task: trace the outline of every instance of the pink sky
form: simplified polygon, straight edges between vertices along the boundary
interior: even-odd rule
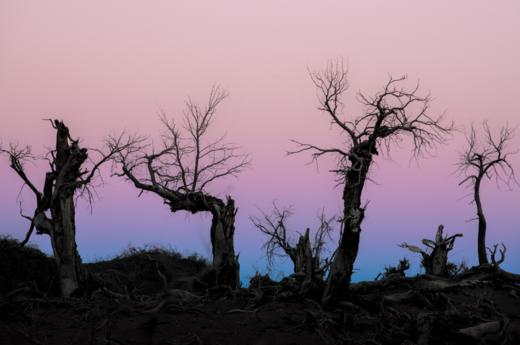
[[[268,210],[273,199],[281,205],[293,204],[295,210],[294,225],[297,230],[317,224],[313,215],[324,206],[331,214],[341,209],[341,188],[334,189],[334,176],[326,172],[329,165],[325,160],[317,173],[315,166],[306,166],[308,156],[286,157],[285,152],[292,148],[289,138],[322,144],[338,142],[338,132],[330,130],[326,117],[318,112],[315,92],[306,68],[319,69],[330,59],[342,58],[348,63],[350,87],[345,98],[347,116],[359,114],[360,108],[354,97],[359,89],[372,94],[386,81],[388,74],[408,74],[411,82],[420,80],[423,92],[430,92],[434,98],[432,112],[445,112],[460,128],[487,118],[491,125],[520,124],[517,102],[520,82],[520,3],[514,0],[497,2],[477,1],[260,1],[32,1],[0,0],[0,137],[3,144],[12,141],[31,144],[38,153],[53,142],[51,127],[40,119],[54,116],[65,120],[75,137],[81,137],[86,146],[98,146],[105,135],[125,129],[155,135],[160,129],[157,112],[164,108],[173,118],[182,114],[183,102],[188,95],[203,102],[213,83],[219,83],[231,93],[220,109],[213,133],[226,132],[231,139],[252,155],[253,167],[236,179],[226,180],[215,192],[233,194],[239,207],[236,240],[245,277],[255,269],[266,269],[260,248],[263,239],[253,228],[247,217],[258,215],[258,208]],[[445,223],[448,232],[464,232],[465,236],[455,247],[454,260],[466,259],[470,264],[476,262],[475,223],[468,223],[475,213],[453,173],[455,157],[463,139],[458,133],[438,150],[437,157],[410,164],[406,147],[394,149],[393,160],[379,159],[372,175],[377,184],[369,184],[365,195],[371,202],[366,217],[358,266],[360,278],[369,278],[404,255],[414,257],[395,245],[403,241],[418,243],[422,237],[431,237],[439,223]],[[169,213],[157,197],[150,195],[137,199],[137,193],[129,184],[107,177],[92,215],[83,202],[78,207],[78,243],[85,261],[114,255],[129,244],[167,243],[183,252],[209,255],[209,218]],[[489,244],[503,240],[509,248],[506,268],[520,270],[519,246],[520,188],[498,190],[492,181],[484,186],[483,197],[489,225]],[[2,157],[0,167],[0,232],[22,237],[28,225],[19,216],[16,198],[21,184]],[[48,238],[34,237],[33,241],[48,251]],[[35,166],[29,174],[41,182],[41,167]],[[21,194],[27,209],[31,208],[31,194]],[[520,170],[520,154],[512,162]],[[514,144],[520,148],[520,132]]]

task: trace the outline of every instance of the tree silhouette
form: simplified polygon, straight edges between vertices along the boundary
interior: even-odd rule
[[[515,153],[508,148],[508,147],[514,136],[514,128],[507,125],[501,127],[498,133],[494,134],[489,127],[488,123],[484,121],[482,125],[483,131],[481,139],[477,138],[477,131],[473,125],[466,137],[466,143],[465,150],[460,154],[458,164],[458,171],[463,178],[459,185],[470,185],[473,191],[473,202],[476,204],[478,224],[478,240],[477,244],[479,265],[488,265],[489,262],[486,251],[486,240],[487,222],[482,205],[480,188],[484,178],[490,179],[494,177],[498,183],[502,182],[508,186],[515,181],[515,172],[509,160],[510,156]]]
[[[166,130],[161,136],[160,148],[156,149],[144,138],[134,138],[132,146],[122,150],[115,160],[121,167],[121,172],[115,174],[126,177],[138,189],[156,194],[162,198],[172,212],[185,211],[193,213],[208,212],[212,214],[211,237],[213,264],[216,274],[216,284],[237,287],[239,283],[239,272],[238,261],[234,249],[235,216],[237,211],[234,200],[228,195],[224,200],[207,191],[207,186],[218,180],[231,176],[236,176],[250,164],[249,156],[238,152],[239,147],[225,142],[225,136],[221,136],[214,140],[208,140],[208,132],[214,121],[217,107],[227,95],[220,87],[216,86],[211,89],[208,102],[204,107],[187,100],[183,126],[179,127],[174,120],[169,120],[163,112],[161,119],[162,123]]]
[[[266,235],[268,239],[263,246],[266,250],[268,262],[272,264],[274,257],[282,255],[290,258],[293,264],[293,269],[294,273],[304,275],[306,280],[311,280],[315,278],[322,279],[323,274],[330,264],[329,260],[322,257],[328,240],[333,229],[331,223],[337,218],[333,217],[327,217],[323,211],[318,216],[320,224],[311,239],[310,230],[308,227],[303,234],[299,232],[298,241],[293,241],[287,225],[287,220],[292,214],[291,208],[280,208],[274,203],[272,214],[267,214],[262,212],[262,217],[251,217],[250,219],[255,227],[260,231]]]
[[[77,248],[75,236],[76,232],[75,211],[75,197],[86,196],[89,202],[92,202],[92,183],[102,165],[110,160],[117,151],[126,147],[121,138],[114,138],[118,148],[101,150],[97,149],[89,149],[100,157],[96,162],[89,160],[88,149],[80,147],[79,140],[75,140],[70,136],[68,127],[61,121],[55,120],[49,120],[56,131],[56,141],[55,148],[46,154],[45,158],[49,163],[50,171],[46,172],[43,190],[39,190],[26,173],[25,163],[39,159],[33,154],[30,146],[21,147],[14,144],[0,151],[9,156],[10,166],[34,194],[36,201],[36,207],[32,216],[24,216],[21,209],[20,214],[31,222],[25,238],[22,242],[22,246],[26,244],[35,228],[37,234],[47,234],[50,238],[55,260],[57,264],[61,291],[62,296],[67,298],[80,287],[80,265],[81,261]],[[83,167],[90,162],[90,168]]]
[[[358,252],[362,222],[364,218],[365,208],[362,204],[362,192],[375,155],[382,149],[388,152],[394,143],[400,143],[406,136],[411,138],[413,155],[417,157],[434,148],[436,144],[442,142],[444,138],[454,127],[451,123],[444,125],[443,115],[432,117],[429,113],[430,97],[418,95],[418,85],[410,90],[400,85],[406,80],[406,76],[398,78],[390,77],[382,90],[371,97],[362,93],[358,93],[358,99],[365,108],[361,115],[351,119],[343,119],[343,109],[342,96],[348,87],[347,78],[347,70],[342,62],[330,63],[323,71],[309,73],[317,89],[319,102],[319,110],[327,114],[334,126],[340,130],[346,140],[345,147],[323,147],[292,140],[298,148],[288,154],[311,152],[313,160],[317,160],[325,154],[334,154],[337,159],[337,171],[343,184],[343,199],[342,232],[338,248],[334,256],[323,297],[324,301],[340,297],[348,288]]]

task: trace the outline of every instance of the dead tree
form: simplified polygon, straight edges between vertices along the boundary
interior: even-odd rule
[[[454,243],[457,237],[462,237],[463,235],[459,233],[452,236],[443,237],[443,231],[444,227],[443,225],[439,225],[436,236],[434,241],[427,239],[423,239],[422,243],[432,251],[428,252],[423,250],[416,246],[407,244],[406,242],[401,244],[400,247],[405,248],[415,253],[418,253],[422,255],[422,265],[425,269],[426,274],[438,276],[449,276],[448,267],[448,252],[452,250],[454,246]]]
[[[329,63],[325,70],[311,73],[311,78],[317,89],[320,110],[326,114],[335,128],[339,129],[345,140],[345,146],[324,147],[293,141],[298,148],[288,154],[311,152],[314,161],[327,154],[333,154],[337,159],[337,168],[335,172],[339,174],[340,181],[343,185],[343,199],[342,232],[338,248],[333,260],[324,294],[324,301],[334,298],[339,298],[348,288],[358,252],[362,222],[364,218],[365,208],[362,204],[362,193],[375,156],[383,149],[388,153],[393,143],[401,142],[407,136],[411,138],[413,154],[418,157],[426,151],[433,149],[454,128],[451,123],[444,125],[443,116],[431,116],[429,112],[430,96],[418,96],[418,85],[409,89],[401,85],[406,80],[406,76],[397,78],[390,77],[383,89],[371,97],[359,92],[358,99],[365,108],[363,114],[350,119],[343,119],[343,108],[342,97],[348,86],[346,69],[342,63]]]
[[[296,241],[291,240],[290,232],[287,228],[287,219],[293,214],[290,208],[280,208],[275,203],[271,215],[263,213],[261,218],[255,217],[250,218],[255,227],[263,233],[268,236],[268,240],[264,243],[263,248],[265,248],[270,266],[276,256],[288,256],[293,264],[293,273],[303,275],[307,281],[314,279],[323,279],[323,275],[330,263],[328,259],[323,259],[322,255],[333,228],[331,224],[335,219],[335,217],[326,217],[323,211],[318,216],[320,223],[318,228],[314,233],[313,240],[311,241],[310,229],[308,227],[303,234],[299,233],[298,240]]]
[[[236,176],[249,165],[249,155],[238,153],[239,147],[225,142],[225,136],[212,140],[208,139],[208,132],[215,118],[217,106],[223,101],[227,94],[218,87],[213,87],[207,105],[201,106],[187,100],[183,126],[179,127],[174,120],[169,120],[163,112],[161,119],[166,131],[161,135],[160,146],[157,150],[143,138],[134,141],[133,145],[120,153],[115,159],[122,169],[116,175],[126,177],[138,190],[154,193],[163,199],[172,212],[185,211],[193,213],[208,212],[212,215],[211,232],[211,240],[213,256],[213,265],[216,275],[216,285],[228,285],[233,288],[239,286],[239,275],[238,258],[235,254],[234,245],[235,219],[237,211],[234,200],[228,195],[224,200],[207,191],[207,187],[214,182],[230,176]]]
[[[76,246],[75,197],[86,196],[91,203],[92,199],[91,189],[93,180],[96,176],[101,165],[109,161],[116,151],[109,150],[104,152],[100,150],[91,149],[101,157],[95,162],[90,160],[91,165],[88,169],[84,167],[89,161],[88,150],[80,146],[79,140],[74,140],[70,135],[68,127],[60,120],[49,120],[56,131],[56,139],[55,148],[48,153],[45,158],[49,163],[50,171],[46,172],[43,189],[39,190],[26,173],[25,163],[38,159],[32,154],[30,146],[20,147],[12,143],[8,149],[2,149],[1,152],[8,155],[11,167],[33,193],[36,199],[36,207],[32,216],[23,215],[22,210],[20,210],[21,215],[30,221],[29,230],[21,244],[25,246],[35,228],[37,234],[44,234],[49,235],[57,267],[62,296],[67,298],[80,287],[80,266],[81,260]],[[125,147],[120,138],[115,138],[120,149]]]
[[[514,129],[507,125],[501,128],[498,134],[493,134],[487,123],[483,121],[483,134],[480,140],[477,137],[477,131],[472,124],[469,134],[466,137],[466,146],[464,151],[460,155],[458,163],[458,171],[463,178],[459,185],[467,185],[471,187],[473,192],[473,201],[476,207],[478,224],[478,235],[477,246],[479,262],[479,266],[489,265],[489,262],[486,251],[486,240],[487,222],[482,205],[480,189],[482,182],[485,178],[490,179],[494,177],[497,182],[502,182],[509,187],[511,183],[516,181],[514,170],[508,159],[514,152],[507,148],[514,136]]]

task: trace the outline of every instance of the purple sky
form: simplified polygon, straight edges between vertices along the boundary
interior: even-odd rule
[[[86,146],[98,146],[106,135],[126,129],[157,137],[160,127],[157,114],[163,108],[171,117],[180,117],[187,95],[203,102],[214,82],[223,86],[230,94],[219,110],[213,133],[226,132],[230,140],[239,144],[252,156],[252,167],[237,179],[226,180],[212,190],[220,195],[232,194],[239,208],[236,236],[237,250],[241,252],[244,279],[256,269],[266,270],[260,247],[264,239],[253,228],[248,218],[259,214],[258,208],[268,210],[272,201],[294,206],[293,227],[299,231],[316,225],[315,213],[323,207],[331,214],[341,210],[341,188],[334,188],[334,176],[327,172],[331,161],[323,161],[318,172],[309,162],[309,156],[286,157],[285,152],[293,148],[288,139],[324,144],[340,142],[338,132],[331,129],[325,116],[317,111],[316,95],[306,69],[321,69],[329,59],[343,58],[348,65],[350,89],[345,96],[345,116],[355,116],[362,110],[354,98],[359,89],[371,95],[392,75],[408,74],[411,85],[420,80],[424,93],[432,92],[434,113],[444,112],[462,128],[487,118],[492,126],[520,123],[517,101],[520,82],[520,47],[520,3],[516,1],[434,1],[253,1],[28,1],[0,0],[0,137],[3,144],[13,141],[30,144],[40,154],[53,142],[51,127],[40,119],[54,117],[63,119]],[[432,237],[439,222],[445,224],[448,233],[463,232],[465,237],[457,242],[452,259],[476,263],[476,222],[467,222],[475,213],[452,171],[463,137],[458,133],[438,149],[436,157],[410,163],[408,142],[393,151],[392,160],[379,158],[371,176],[376,181],[368,186],[365,195],[370,202],[363,230],[357,279],[371,279],[387,264],[394,264],[404,254],[413,260],[415,270],[419,259],[396,245],[401,242],[419,243],[421,238]],[[78,206],[78,244],[85,261],[113,256],[128,245],[167,244],[185,253],[210,254],[208,216],[172,215],[155,195],[143,195],[139,200],[132,186],[107,175],[92,214],[83,201]],[[503,240],[510,249],[505,267],[520,272],[520,238],[519,187],[498,189],[492,180],[482,188],[489,227],[489,244]],[[0,162],[0,232],[21,238],[28,224],[19,217],[17,197],[21,185],[3,157]],[[41,184],[43,166],[28,166],[29,175]],[[20,196],[27,211],[32,207],[31,195],[25,191]],[[32,241],[48,251],[48,238],[35,236]],[[511,161],[518,169],[520,154]],[[513,145],[520,148],[520,132]]]

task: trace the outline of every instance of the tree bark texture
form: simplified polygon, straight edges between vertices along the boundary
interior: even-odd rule
[[[361,224],[364,218],[364,209],[361,205],[361,201],[362,193],[372,159],[372,153],[367,145],[361,145],[352,149],[349,159],[352,164],[346,173],[343,195],[344,206],[342,224],[343,222],[343,229],[338,248],[334,256],[323,297],[324,302],[340,298],[347,292],[350,282],[358,252],[361,229]]]
[[[235,228],[234,223],[237,210],[236,210],[234,201],[231,197],[227,197],[225,204],[222,200],[215,198],[209,203],[210,211],[212,213],[211,236],[213,259],[213,264],[216,274],[216,284],[229,286],[234,289],[240,286],[238,258],[235,254],[234,247],[234,234]]]

